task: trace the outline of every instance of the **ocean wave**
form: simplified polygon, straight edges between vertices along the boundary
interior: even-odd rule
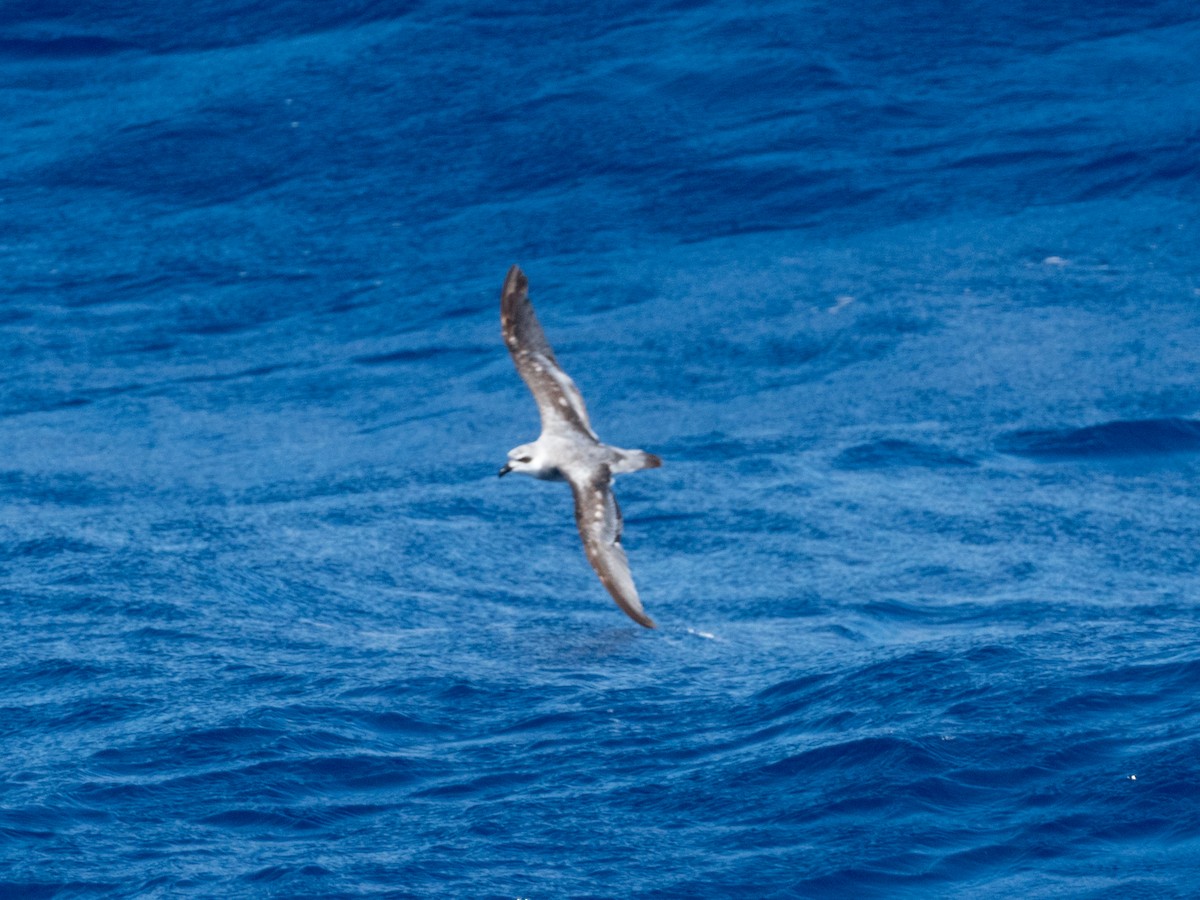
[[[1080,428],[1070,428],[1012,431],[998,439],[998,447],[1004,452],[1016,455],[1047,459],[1064,458],[1110,458],[1195,452],[1200,451],[1200,421],[1178,418],[1140,420],[1117,420]]]
[[[838,467],[848,469],[900,468],[910,466],[929,468],[956,467],[969,467],[976,465],[971,460],[938,446],[891,438],[886,438],[845,449],[839,454],[834,463]]]

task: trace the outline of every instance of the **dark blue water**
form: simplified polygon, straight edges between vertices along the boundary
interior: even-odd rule
[[[0,354],[0,895],[7,897],[1007,897],[1162,898],[1200,895],[1200,13],[1193,3],[618,3],[603,5],[240,2],[120,4],[11,0],[0,6]],[[627,550],[655,632],[638,629],[607,597],[580,550],[565,486],[494,477],[509,448],[537,436],[537,413],[499,338],[499,285],[519,261],[558,357],[582,388],[602,439],[662,454],[665,467],[620,480]]]

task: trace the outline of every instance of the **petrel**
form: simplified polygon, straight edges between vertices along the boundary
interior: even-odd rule
[[[537,441],[511,449],[499,476],[515,471],[544,480],[569,482],[574,497],[575,519],[589,561],[612,598],[637,624],[654,629],[655,622],[645,613],[631,575],[626,554],[621,544],[622,516],[611,487],[614,475],[662,466],[659,456],[640,450],[623,449],[601,443],[591,426],[579,388],[559,365],[539,323],[528,296],[528,279],[518,266],[513,265],[505,278],[501,301],[502,334],[518,372],[531,391],[539,409],[542,431]]]

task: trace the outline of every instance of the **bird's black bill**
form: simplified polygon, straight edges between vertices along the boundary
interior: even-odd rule
[[[511,464],[506,464],[500,469],[498,473],[498,477],[502,477],[508,473],[512,470]]]

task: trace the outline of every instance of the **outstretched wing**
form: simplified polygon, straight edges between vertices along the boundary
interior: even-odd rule
[[[648,628],[656,627],[654,621],[645,613],[632,578],[626,554],[620,543],[622,528],[622,517],[612,490],[612,478],[608,466],[601,466],[585,478],[573,473],[567,473],[575,499],[575,517],[587,557],[605,587],[616,602],[634,621]]]
[[[581,431],[594,440],[598,440],[591,427],[582,395],[573,381],[560,367],[538,321],[528,296],[528,281],[521,269],[515,265],[509,270],[503,287],[501,305],[502,334],[519,374],[531,390],[539,409],[543,432],[568,430]]]

